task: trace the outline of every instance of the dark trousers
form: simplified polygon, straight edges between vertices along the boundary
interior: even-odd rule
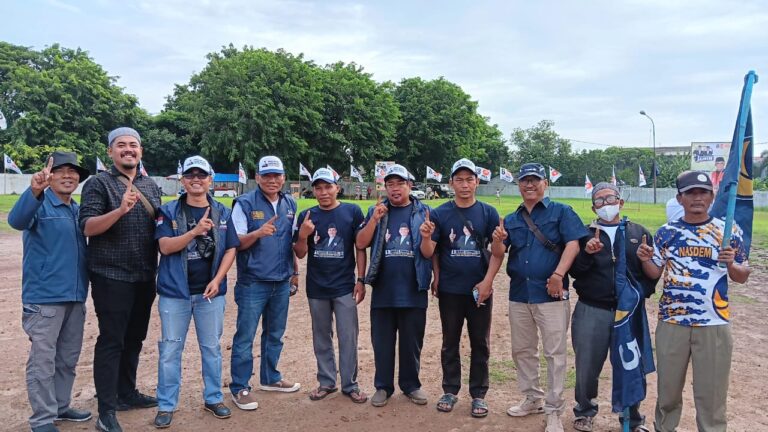
[[[99,333],[94,352],[94,381],[98,398],[98,409],[100,414],[117,408],[117,398],[130,396],[136,389],[136,375],[142,343],[146,337],[152,304],[155,297],[155,281],[129,283],[115,280],[92,274],[91,278],[93,303],[98,319]]]
[[[579,301],[575,307],[572,319],[571,335],[575,356],[575,370],[576,374],[575,397],[577,403],[573,410],[575,417],[594,417],[598,412],[597,398],[599,377],[608,354],[611,342],[611,335],[615,318],[615,311],[591,306]],[[630,407],[630,427],[634,428],[644,423],[644,417],[639,413],[639,403]]]
[[[371,308],[371,336],[374,353],[375,367],[374,385],[377,390],[384,389],[389,397],[394,391],[395,355],[396,344],[399,334],[399,365],[398,384],[401,390],[407,394],[421,388],[421,383],[419,379],[420,363],[420,357],[425,332],[426,318],[426,308]]]
[[[485,301],[486,305],[478,307],[472,296],[440,293],[439,298],[439,307],[442,326],[443,339],[441,353],[441,359],[443,374],[442,388],[445,393],[458,394],[461,387],[461,370],[460,343],[464,322],[466,319],[471,351],[470,358],[469,391],[472,398],[485,398],[489,385],[489,375],[490,333],[492,313],[492,296]]]

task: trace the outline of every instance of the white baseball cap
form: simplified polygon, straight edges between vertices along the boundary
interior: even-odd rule
[[[394,175],[399,177],[407,181],[410,179],[410,175],[407,169],[401,165],[397,164],[393,164],[388,167],[385,174],[384,178],[385,180],[389,177]]]
[[[210,175],[213,175],[214,172],[208,161],[202,157],[198,155],[192,156],[185,159],[183,166],[183,174],[194,168],[197,168],[205,172]]]
[[[471,160],[464,158],[457,160],[453,165],[451,172],[451,176],[454,176],[457,171],[461,169],[466,169],[472,172],[477,177],[477,169],[475,164]]]
[[[311,180],[311,184],[314,185],[318,181],[323,181],[330,184],[336,184],[337,182],[333,172],[327,168],[319,168],[314,173]]]
[[[258,167],[258,171],[259,175],[272,174],[272,173],[279,174],[284,174],[284,169],[282,161],[278,157],[274,156],[265,156],[260,159]]]

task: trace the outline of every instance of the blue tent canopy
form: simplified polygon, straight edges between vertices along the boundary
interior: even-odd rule
[[[215,172],[214,178],[214,182],[238,182],[239,178],[238,174],[216,173]]]

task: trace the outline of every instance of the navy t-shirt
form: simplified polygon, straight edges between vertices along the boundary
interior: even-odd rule
[[[471,295],[473,287],[485,277],[488,261],[483,265],[481,246],[475,239],[479,238],[488,246],[492,240],[492,234],[495,228],[499,223],[499,215],[495,208],[485,203],[478,201],[468,208],[457,208],[452,200],[440,206],[431,213],[431,220],[437,225],[431,240],[437,242],[436,252],[439,256],[439,280],[438,291],[447,293]],[[474,237],[465,225],[464,218],[475,233]],[[458,213],[463,214],[464,220]]]
[[[190,295],[202,294],[206,287],[213,277],[212,273],[213,260],[215,256],[215,252],[210,258],[206,259],[200,255],[197,245],[198,237],[188,243],[183,253],[187,253],[187,276]],[[172,226],[172,221],[166,221],[156,227],[155,238],[171,237],[175,236]],[[240,244],[238,236],[234,229],[228,229],[224,241],[225,250],[236,247]],[[188,206],[194,221],[188,221],[188,230],[191,230],[192,224],[202,218],[207,207],[198,207]],[[232,227],[231,216],[227,222],[227,226]]]
[[[308,297],[316,299],[327,299],[336,298],[352,292],[355,284],[355,260],[356,256],[355,239],[357,228],[365,219],[359,206],[347,203],[341,203],[332,210],[324,210],[317,206],[310,208],[310,217],[317,230],[307,238],[308,247],[307,276],[306,280]],[[293,242],[298,241],[298,233],[307,211],[303,210],[295,220]]]
[[[385,236],[385,245],[379,275],[373,287],[371,304],[371,308],[402,307],[427,308],[428,300],[427,291],[419,291],[415,267],[415,253],[421,253],[414,249],[414,237],[421,235],[417,232],[413,233],[410,228],[410,216],[413,210],[413,204],[403,207],[389,207],[387,224]],[[372,210],[366,220],[366,224],[371,218]]]

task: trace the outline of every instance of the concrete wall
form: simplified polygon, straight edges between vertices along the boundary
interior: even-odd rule
[[[32,174],[0,174],[0,190],[4,195],[17,194],[17,195],[23,193],[30,185]],[[176,179],[167,179],[163,177],[151,177],[161,188],[166,195],[174,195],[179,191],[180,184]],[[84,183],[83,181],[75,191],[75,194],[80,194]]]

